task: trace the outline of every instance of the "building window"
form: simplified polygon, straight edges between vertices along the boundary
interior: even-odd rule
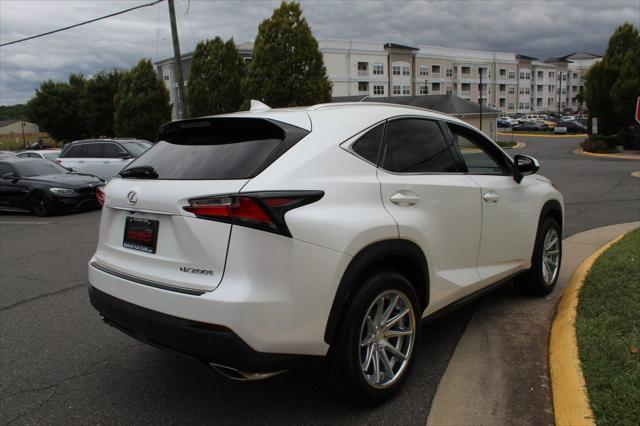
[[[426,65],[421,65],[419,69],[419,75],[422,76],[428,76],[429,74],[428,70],[428,66]]]
[[[393,88],[393,94],[396,95],[400,95],[401,93],[401,86],[399,85],[394,85]]]
[[[509,71],[509,79],[514,79],[516,78],[516,74],[515,71]]]
[[[431,70],[433,74],[439,74],[440,72],[440,65],[432,65],[432,69]]]
[[[393,65],[392,70],[392,74],[395,75],[401,75],[401,67],[397,65]]]
[[[419,90],[420,95],[424,95],[428,94],[427,87],[426,85],[420,85]]]
[[[464,92],[469,92],[471,87],[470,83],[462,83],[461,86],[461,90]]]
[[[433,82],[435,83],[432,83],[432,91],[435,92],[440,92],[440,85],[439,81],[438,83]]]
[[[524,104],[525,103],[521,102],[519,104],[519,109],[524,109]]]
[[[543,75],[543,71],[538,71],[537,73],[537,77],[538,79],[542,79],[544,78]]]
[[[169,81],[170,77],[169,75],[164,75],[164,79],[165,81]]]
[[[358,82],[358,91],[361,92],[369,92],[369,83],[367,82]]]
[[[499,87],[499,91],[501,92],[505,92],[506,90],[506,85],[504,84],[500,84]]]
[[[553,98],[548,98],[547,101],[547,106],[553,106]]]
[[[382,64],[373,64],[373,74],[376,75],[383,75],[384,73],[384,65]]]
[[[566,81],[567,75],[566,74],[562,74],[562,80],[565,81]]]
[[[446,94],[448,94],[448,95],[452,94],[452,88],[449,86],[447,86],[446,89]]]
[[[543,105],[543,98],[537,98],[536,102],[536,106],[538,107],[542,107]]]
[[[499,101],[499,106],[502,108],[504,108],[506,103],[506,99],[504,98],[500,98]]]
[[[368,63],[366,62],[359,62],[357,63],[358,71],[367,71],[368,69]]]
[[[384,95],[384,85],[374,85],[373,87],[373,91],[374,95]]]
[[[525,74],[525,79],[528,79],[526,80],[530,79],[530,73],[528,72],[526,73]]]
[[[515,104],[513,103],[509,103],[508,105],[508,109],[510,110],[514,110],[515,108]]]
[[[537,92],[542,92],[543,90],[543,85],[538,85],[537,88]]]
[[[410,75],[409,66],[402,66],[402,75],[407,76],[409,76]]]
[[[519,75],[519,79],[524,79],[524,74],[525,74],[524,72],[520,72]]]
[[[504,77],[508,74],[507,73],[506,69],[499,69],[499,75],[500,77]]]
[[[515,94],[515,87],[509,87],[508,92],[510,94]]]
[[[461,66],[461,73],[464,74],[470,74],[471,72],[471,68],[467,66],[463,66],[462,68]]]
[[[406,85],[405,85],[403,86],[402,87],[402,94],[405,95],[410,95],[410,86]]]

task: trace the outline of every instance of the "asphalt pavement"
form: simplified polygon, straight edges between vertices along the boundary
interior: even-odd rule
[[[322,386],[319,373],[313,370],[295,371],[263,382],[239,383],[222,378],[200,364],[144,345],[103,324],[88,302],[86,265],[96,245],[99,211],[47,218],[0,213],[0,423],[5,424],[57,423],[174,423],[261,424],[424,424],[438,384],[474,309],[489,299],[484,299],[426,325],[415,369],[399,396],[382,407],[371,409],[357,408],[333,398]],[[571,139],[523,138],[526,148],[511,152],[533,155],[543,163],[540,173],[552,179],[564,195],[567,204],[565,236],[599,226],[636,220],[640,217],[640,179],[630,176],[631,171],[640,170],[639,162],[580,157],[572,153],[578,143]]]

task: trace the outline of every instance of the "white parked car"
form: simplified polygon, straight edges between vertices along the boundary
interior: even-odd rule
[[[569,116],[562,116],[560,120],[561,121],[576,121],[576,117],[572,115],[567,115]]]
[[[152,146],[150,142],[145,140],[129,139],[96,139],[92,140],[81,140],[65,145],[57,161],[59,163],[65,167],[80,173],[90,174],[108,180],[115,176],[126,166],[132,161]]]
[[[386,104],[321,104],[302,109],[252,111],[172,122],[162,127],[160,141],[111,180],[99,195],[104,204],[97,249],[89,264],[90,301],[106,322],[140,340],[197,359],[229,377],[246,380],[266,378],[292,368],[322,362],[333,387],[344,396],[371,403],[382,402],[396,393],[410,373],[419,346],[421,320],[481,294],[516,276],[522,289],[537,295],[549,294],[557,281],[562,252],[563,198],[547,178],[537,175],[538,163],[532,157],[516,156],[514,160],[484,134],[456,118],[417,108]]]
[[[44,149],[42,150],[28,150],[22,151],[16,154],[18,157],[25,158],[38,158],[45,159],[53,161],[57,160],[62,150],[56,149]]]

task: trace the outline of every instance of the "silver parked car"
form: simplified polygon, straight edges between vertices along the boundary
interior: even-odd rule
[[[129,139],[96,139],[92,140],[82,140],[73,142],[65,146],[57,161],[59,163],[65,167],[80,173],[84,173],[94,175],[106,180],[108,180],[117,175],[122,169],[152,146],[151,142],[145,140]]]

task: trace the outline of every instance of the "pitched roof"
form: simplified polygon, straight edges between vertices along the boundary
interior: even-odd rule
[[[384,46],[384,48],[398,49],[411,50],[419,50],[419,48],[393,43],[385,43]]]
[[[421,96],[404,96],[382,97],[356,96],[333,97],[331,103],[352,102],[376,102],[397,104],[418,107],[456,116],[480,114],[480,105],[454,95],[423,95]],[[483,106],[483,113],[499,113],[500,111],[487,106]]]
[[[595,59],[603,57],[599,55],[586,52],[574,52],[567,55],[563,56],[557,59],[567,60],[576,59]]]
[[[522,54],[516,54],[516,58],[518,59],[529,60],[535,60],[539,58],[529,56]]]
[[[569,63],[570,61],[565,58],[567,57],[551,57],[546,59],[542,62],[549,63]]]

